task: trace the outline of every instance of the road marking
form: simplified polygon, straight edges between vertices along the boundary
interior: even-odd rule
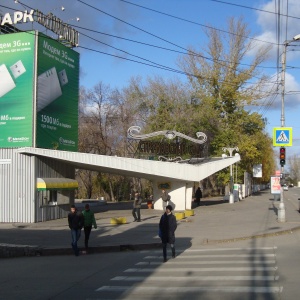
[[[199,259],[204,258],[246,258],[256,258],[263,259],[269,257],[275,257],[275,254],[255,254],[251,255],[247,254],[223,254],[219,255],[177,255],[176,258],[180,259],[199,258]],[[145,259],[149,259],[162,258],[162,256],[147,256],[143,258]]]
[[[124,271],[125,272],[139,272],[137,273],[146,272],[171,272],[169,271],[176,272],[181,272],[179,271],[186,272],[194,272],[196,271],[200,272],[221,271],[272,271],[276,271],[278,267],[253,267],[249,266],[251,267],[230,267],[202,268],[195,268],[191,267],[187,268],[163,268],[159,269],[155,268],[131,268]]]
[[[170,280],[174,282],[175,281],[184,282],[188,280],[190,282],[194,280],[199,281],[254,281],[261,281],[259,280],[268,281],[277,281],[279,280],[279,276],[257,276],[259,275],[253,276],[195,276],[181,277],[176,277],[172,275],[173,276],[162,276],[164,277],[156,276],[151,277],[145,276],[117,276],[111,279],[113,281],[132,281],[136,282],[151,281],[158,281],[160,282],[165,281],[170,282]]]
[[[253,261],[194,261],[194,260],[189,262],[185,261],[182,261],[172,260],[172,265],[184,265],[188,264],[199,265],[218,264],[229,264],[233,265],[236,264],[258,264],[262,265],[271,264],[275,264],[276,262],[275,260],[271,260],[263,261],[259,260]],[[139,262],[134,265],[162,265],[162,262],[156,262],[150,261],[152,262]]]
[[[277,249],[277,246],[272,246],[274,247],[269,247],[251,248],[222,248],[202,249],[185,249],[177,248],[175,249],[179,252],[211,252],[216,251],[214,252],[223,251],[245,251],[256,252],[259,250],[272,250]],[[148,253],[150,252],[159,253],[162,251],[160,250],[143,250],[139,252],[142,253]]]
[[[158,289],[160,293],[168,292],[173,294],[176,293],[204,292],[222,292],[251,293],[281,293],[283,288],[284,287],[258,287],[248,286],[240,287],[232,286],[224,287],[226,286],[220,287],[177,287],[159,287],[151,286],[153,287],[140,286],[136,287],[116,286],[103,286],[95,290],[98,292],[102,291],[111,292],[126,292],[130,291],[136,293],[158,292]]]

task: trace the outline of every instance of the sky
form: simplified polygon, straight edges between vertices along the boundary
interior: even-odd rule
[[[284,46],[276,47],[277,41],[281,43],[292,40],[300,31],[300,6],[297,0],[280,0],[280,6],[281,17],[278,23],[278,0],[254,0],[250,1],[230,0],[107,0],[25,0],[15,1],[11,0],[0,0],[0,13],[4,14],[13,10],[19,10],[24,11],[26,7],[40,10],[45,14],[51,12],[80,32],[79,47],[74,49],[80,53],[80,85],[92,90],[97,83],[101,82],[113,88],[122,88],[128,85],[131,78],[139,76],[145,79],[159,75],[166,79],[178,78],[183,81],[187,80],[185,75],[172,72],[151,65],[155,64],[179,70],[178,59],[188,46],[192,46],[199,49],[207,45],[207,38],[203,31],[209,26],[222,30],[227,30],[227,22],[230,17],[242,17],[251,31],[249,38],[255,39],[255,43],[272,45],[269,60],[262,65],[264,73],[280,79],[281,67],[278,58],[282,56]],[[300,40],[298,46],[296,42],[291,42],[287,48],[287,61],[284,104],[285,126],[293,128],[293,146],[287,148],[287,155],[298,154],[300,150],[300,124],[299,120],[300,92],[300,78],[299,74],[300,62]],[[272,138],[273,128],[281,126],[281,91],[279,86],[278,96],[263,101],[272,105],[265,107],[259,107],[258,111],[268,120],[267,131]],[[35,22],[34,27],[55,38],[55,34],[40,27]],[[27,24],[27,28],[23,25],[23,29],[31,29],[33,24]]]

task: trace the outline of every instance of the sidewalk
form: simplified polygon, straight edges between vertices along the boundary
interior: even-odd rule
[[[223,202],[221,197],[201,200],[201,206],[194,208],[195,215],[178,221],[178,225],[176,233],[176,246],[189,247],[193,245],[205,245],[215,243],[234,241],[251,238],[290,233],[291,231],[300,229],[300,217],[297,204],[291,201],[285,200],[286,218],[287,222],[281,224],[277,220],[277,213],[278,201],[273,201],[274,197],[266,190],[233,204]],[[162,211],[148,209],[145,203],[141,210],[142,222],[134,222],[131,213],[132,203],[112,203],[92,209],[100,212],[95,213],[98,228],[92,230],[90,241],[91,253],[97,253],[107,251],[137,250],[161,247],[161,243],[158,235],[158,224]],[[40,223],[28,224],[4,223],[0,224],[0,257],[14,257],[19,256],[72,254],[71,245],[71,237],[66,218],[57,220]],[[128,224],[114,225],[110,224],[110,219],[115,217],[126,217]],[[83,230],[79,243],[79,248],[84,246],[84,235]]]

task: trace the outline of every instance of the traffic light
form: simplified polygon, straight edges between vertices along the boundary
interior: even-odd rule
[[[281,147],[280,150],[280,165],[283,167],[285,165],[286,157],[286,149],[283,147]]]

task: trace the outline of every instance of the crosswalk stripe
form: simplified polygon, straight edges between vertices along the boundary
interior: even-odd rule
[[[128,293],[127,296],[138,297],[156,297],[158,290],[163,297],[169,295],[171,299],[175,294],[183,295],[188,298],[198,293],[205,292],[210,293],[227,294],[233,297],[230,293],[235,294],[240,293],[239,298],[244,298],[243,293],[260,294],[281,294],[284,286],[280,286],[279,276],[277,274],[278,267],[277,266],[276,251],[277,247],[250,248],[184,249],[176,248],[176,258],[168,260],[166,263],[162,263],[162,249],[138,251],[146,254],[130,268],[124,270],[116,276],[110,279],[112,285],[102,286],[95,290],[97,292]]]
[[[196,268],[192,267],[186,268],[163,268],[159,269],[155,268],[131,268],[124,271],[125,272],[158,272],[156,271],[163,272],[171,272],[169,271],[176,272],[181,272],[179,271],[186,272],[193,271],[193,272],[197,271],[201,272],[220,271],[269,271],[273,271],[277,270],[277,267],[255,267],[249,266],[251,267],[225,267],[205,268]]]
[[[188,264],[199,265],[220,264],[232,264],[230,265],[239,264],[258,264],[262,265],[271,264],[275,264],[276,262],[275,260],[259,261],[261,260],[253,261],[208,261],[194,261],[194,260],[189,262],[185,261],[182,261],[172,260],[172,265],[184,265]],[[152,262],[139,262],[134,265],[160,265],[163,263],[158,261],[156,262],[150,261]]]
[[[268,247],[250,248],[222,248],[198,249],[188,249],[176,248],[178,252],[211,252],[230,251],[244,251],[257,252],[260,250],[274,250],[278,248],[275,246],[273,247]],[[162,251],[160,250],[141,250],[140,253],[150,253],[148,252],[154,253],[158,253]]]
[[[231,254],[213,255],[184,255],[180,254],[175,257],[179,259],[198,258],[218,258],[216,257],[223,258],[258,258],[263,259],[267,257],[275,257],[275,254],[255,254],[251,255],[247,254]],[[149,259],[162,258],[162,256],[147,256],[143,258],[145,259]]]
[[[162,293],[166,292],[175,293],[203,292],[221,292],[252,293],[281,293],[283,288],[284,287],[260,287],[246,286],[238,287],[234,286],[208,287],[196,287],[190,286],[192,287],[159,287],[159,291]],[[153,287],[145,286],[134,287],[118,286],[103,286],[95,290],[98,292],[102,291],[115,292],[122,292],[129,291],[137,293],[157,292],[158,287],[151,286]]]
[[[189,276],[188,279],[190,281],[230,281],[261,281],[259,280],[268,281],[275,281],[279,280],[279,276],[261,276],[255,275],[257,276]],[[136,282],[147,281],[158,281],[160,282],[165,281],[170,282],[170,280],[174,282],[174,281],[185,282],[187,279],[187,277],[176,277],[172,275],[173,276],[162,276],[164,277],[158,276],[151,277],[145,276],[117,276],[111,279],[113,281],[132,281]]]

